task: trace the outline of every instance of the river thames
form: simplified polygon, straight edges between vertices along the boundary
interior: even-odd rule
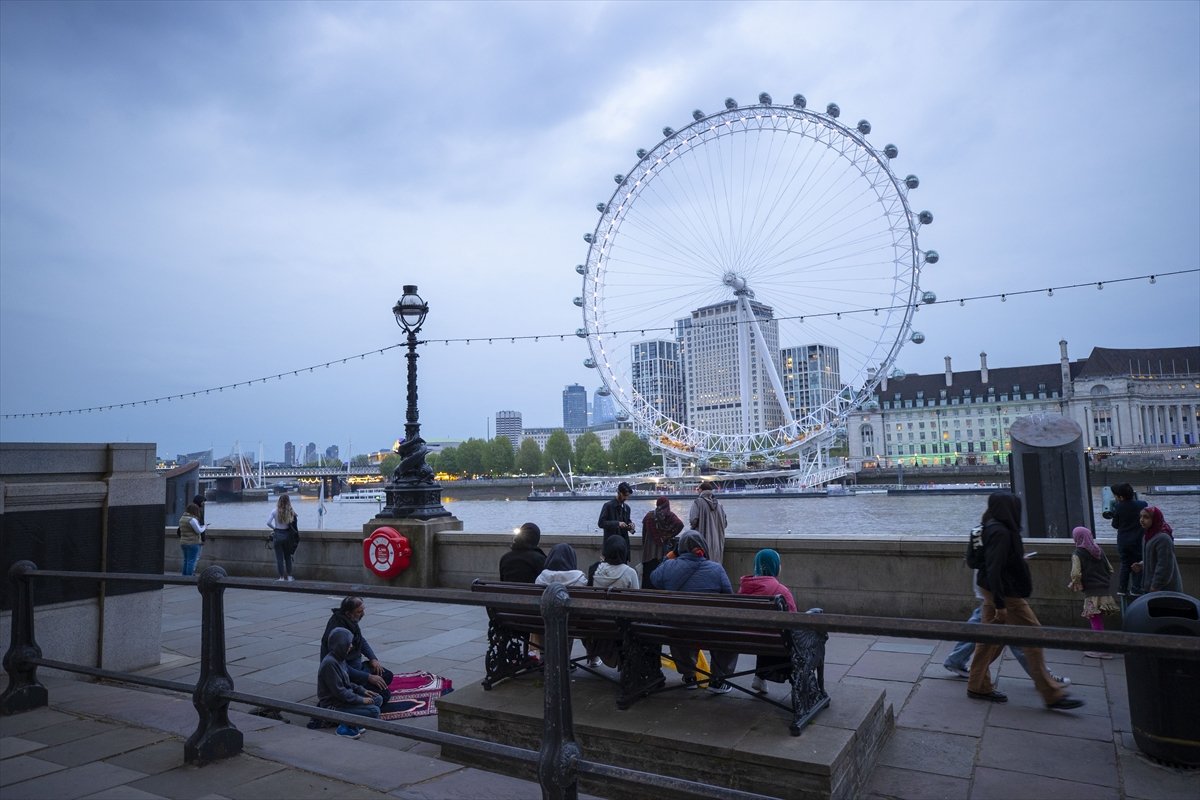
[[[720,498],[728,516],[728,534],[831,534],[846,536],[890,534],[963,537],[977,523],[986,503],[986,495],[934,495],[890,496],[882,493],[857,496],[766,499]],[[544,533],[597,534],[596,524],[603,499],[530,503],[524,500],[448,500],[444,507],[462,521],[466,532],[492,533],[511,530],[528,521],[536,522]],[[1200,495],[1154,495],[1141,498],[1162,509],[1177,538],[1200,539]],[[218,528],[251,529],[264,528],[275,503],[206,503],[205,521]],[[345,503],[327,499],[321,527],[332,530],[357,530],[380,510],[374,503]],[[318,529],[318,501],[314,498],[293,496],[302,530]],[[1112,539],[1116,534],[1102,516],[1099,489],[1092,495],[1099,538]],[[635,524],[654,506],[652,496],[634,497],[629,502]],[[690,501],[674,500],[671,506],[682,519],[686,514]]]

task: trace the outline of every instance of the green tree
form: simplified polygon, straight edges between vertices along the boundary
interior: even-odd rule
[[[458,447],[458,462],[460,471],[468,477],[483,474],[485,470],[485,460],[484,456],[487,444],[484,440],[472,437]]]
[[[506,436],[495,436],[486,446],[484,457],[485,470],[490,474],[495,477],[511,474],[515,462],[512,441]]]
[[[351,460],[351,467],[364,467],[370,465],[370,457],[366,454],[359,454],[353,456]]]
[[[578,437],[575,444],[576,456],[579,470],[585,474],[593,475],[607,472],[610,468],[608,455],[597,435],[591,432],[585,432]]]
[[[639,472],[647,469],[654,464],[654,457],[647,443],[631,431],[625,430],[618,433],[610,443],[609,450],[609,455],[613,470],[620,473],[628,473]]]
[[[517,471],[524,474],[533,475],[543,473],[541,449],[533,437],[526,437],[522,442],[516,456],[515,465]]]
[[[543,471],[547,473],[554,473],[556,463],[561,470],[566,473],[572,460],[573,454],[570,440],[565,431],[561,429],[557,429],[549,436],[543,452]]]
[[[390,478],[401,460],[399,454],[392,454],[385,457],[380,464],[380,474],[386,478]]]
[[[454,447],[447,447],[438,454],[438,470],[447,474],[454,475],[459,475],[461,471],[458,455],[458,450]]]
[[[437,452],[431,452],[426,455],[425,462],[435,473],[441,471],[442,471],[441,460],[441,454]]]

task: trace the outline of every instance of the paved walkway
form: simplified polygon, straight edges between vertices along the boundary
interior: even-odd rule
[[[194,729],[197,719],[188,696],[42,676],[50,690],[50,708],[0,719],[0,800],[91,798],[249,800],[256,798],[408,798],[424,800],[540,797],[537,785],[440,760],[438,747],[371,731],[359,741],[337,738],[331,730],[310,731],[303,719],[284,714],[282,721],[254,715],[236,704],[230,717],[246,737],[243,755],[201,768],[183,764],[183,741]],[[896,714],[896,729],[879,760],[867,792],[870,798],[1073,799],[1195,800],[1200,794],[1200,772],[1161,767],[1138,754],[1131,737],[1122,659],[1096,662],[1072,651],[1047,651],[1051,670],[1072,678],[1072,693],[1088,702],[1076,712],[1046,712],[1030,681],[1010,657],[1000,663],[1001,686],[1011,698],[1004,706],[967,699],[965,683],[941,669],[949,644],[881,637],[833,635],[827,649],[826,681],[882,687]],[[238,690],[299,702],[312,702],[320,634],[337,597],[234,590],[226,592],[228,662]],[[363,627],[381,659],[394,671],[429,670],[463,685],[481,679],[487,619],[479,608],[368,599]],[[200,597],[193,587],[164,588],[162,662],[144,673],[186,682],[198,677]],[[436,729],[436,716],[407,721]],[[733,694],[719,702],[753,702]]]

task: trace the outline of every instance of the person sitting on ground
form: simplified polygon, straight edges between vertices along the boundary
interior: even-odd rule
[[[1147,593],[1162,591],[1183,592],[1182,581],[1174,548],[1173,531],[1158,507],[1150,506],[1140,512],[1139,522],[1144,531],[1142,560],[1132,565],[1133,571],[1142,575],[1142,586]]]
[[[345,659],[352,646],[353,634],[345,628],[335,627],[328,634],[329,651],[323,655],[318,674],[318,707],[378,720],[384,700],[383,696],[367,689],[351,680]],[[365,728],[341,724],[337,728],[337,735],[355,739],[360,738]]]
[[[753,575],[743,576],[740,581],[738,594],[768,596],[782,595],[788,611],[797,612],[797,607],[791,591],[777,579],[782,565],[778,552],[772,549],[762,549],[755,555]],[[761,695],[767,692],[765,681],[770,680],[777,682],[787,679],[785,670],[790,671],[790,660],[759,655],[756,660],[755,676],[752,682],[752,689]]]
[[[606,538],[603,544],[602,551],[603,560],[592,565],[589,570],[588,585],[604,589],[640,589],[639,575],[628,563],[628,547],[622,536],[614,535]],[[583,643],[588,655],[588,666],[595,668],[602,662],[608,666],[614,667],[619,663],[620,653],[619,644],[613,641],[584,639]]]
[[[331,651],[330,637],[333,630],[340,628],[348,630],[352,636],[352,642],[348,652],[344,658],[351,680],[362,687],[380,693],[387,700],[390,696],[389,687],[394,675],[382,665],[371,646],[362,634],[360,623],[365,614],[365,604],[361,597],[349,596],[343,599],[339,607],[333,609],[321,642],[321,655],[322,659]]]
[[[538,585],[544,586],[554,583],[559,583],[565,586],[582,586],[587,584],[587,576],[577,568],[577,556],[570,544],[560,543],[553,546],[546,558],[544,568],[534,581]]]
[[[510,550],[501,557],[499,564],[499,577],[502,582],[533,583],[544,568],[547,554],[538,547],[540,539],[540,528],[532,522],[522,524],[515,535]]]
[[[733,594],[732,586],[723,566],[707,558],[704,538],[694,530],[680,536],[676,550],[667,553],[666,559],[652,574],[653,583],[658,588],[671,591]],[[735,672],[738,653],[713,650],[711,654],[712,673],[708,691],[718,694],[728,693],[731,689],[724,677]],[[672,645],[671,653],[677,669],[683,677],[683,683],[689,690],[697,688],[695,650]]]
[[[655,588],[652,584],[650,577],[655,569],[659,566],[672,541],[684,528],[684,522],[672,511],[669,499],[664,495],[657,499],[655,509],[645,515],[642,522],[642,584],[647,588]]]

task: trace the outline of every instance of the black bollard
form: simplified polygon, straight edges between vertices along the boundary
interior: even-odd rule
[[[3,667],[8,675],[8,684],[0,698],[0,714],[7,715],[48,706],[48,690],[37,679],[37,667],[30,660],[41,658],[42,652],[36,642],[34,632],[34,609],[31,573],[38,568],[32,561],[24,560],[13,564],[9,571],[13,598],[10,645],[3,658]]]
[[[1077,526],[1088,525],[1094,528],[1082,429],[1072,420],[1056,414],[1038,413],[1017,418],[1010,427],[1012,446],[1010,469],[1012,492],[1023,500],[1023,535],[1032,538],[1070,538],[1072,529]]]
[[[225,639],[223,605],[224,587],[220,581],[228,575],[221,566],[210,566],[200,574],[197,585],[202,597],[202,621],[201,670],[193,696],[193,703],[199,715],[198,727],[185,744],[185,759],[187,763],[200,765],[241,753],[243,748],[243,734],[230,723],[228,713],[229,701],[222,693],[233,690],[233,682],[227,670],[225,659]]]
[[[569,675],[569,643],[567,632],[570,599],[566,588],[560,584],[549,584],[543,593],[539,607],[544,620],[545,638],[543,646],[544,668],[544,718],[542,742],[537,769],[543,800],[576,800],[578,796],[576,762],[580,756],[580,750],[574,738]]]

